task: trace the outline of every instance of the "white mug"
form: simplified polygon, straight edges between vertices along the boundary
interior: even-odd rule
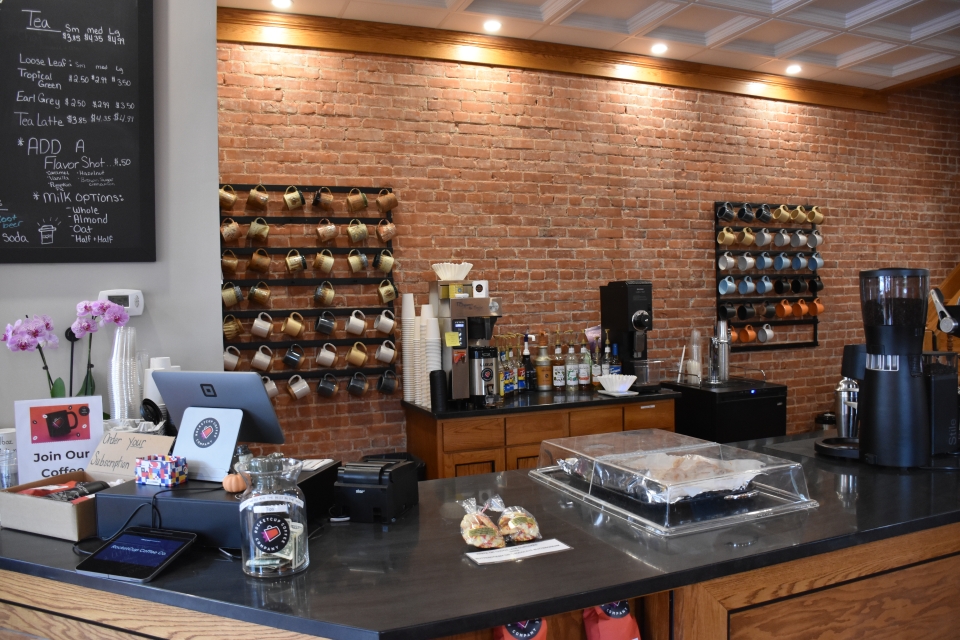
[[[269,378],[263,376],[262,378],[265,390],[269,398],[274,398],[279,394],[279,390],[275,382]]]
[[[288,380],[288,392],[295,400],[300,399],[307,395],[309,392],[309,387],[307,382],[299,375],[295,375]]]
[[[755,240],[755,244],[761,247],[769,245],[773,240],[774,236],[768,229],[764,228],[756,233]]]
[[[718,260],[718,266],[721,271],[724,271],[733,268],[736,264],[736,258],[734,258],[730,252],[725,252]]]
[[[395,326],[395,316],[393,312],[389,310],[384,310],[381,314],[376,317],[374,323],[374,329],[379,332],[386,334],[390,334]]]
[[[751,269],[755,266],[756,262],[753,256],[748,252],[743,254],[737,258],[737,265],[740,270],[746,270]]]
[[[764,324],[757,332],[757,340],[762,343],[765,343],[773,340],[774,332],[770,324]]]
[[[240,361],[240,352],[238,348],[234,346],[228,346],[223,353],[224,371],[235,371]]]
[[[346,321],[345,328],[348,333],[356,335],[362,335],[366,329],[365,316],[360,310],[354,310]]]
[[[251,327],[251,333],[256,336],[263,338],[265,338],[269,336],[273,329],[273,321],[271,316],[265,312],[261,312]]]
[[[261,371],[268,371],[272,363],[274,352],[266,345],[261,345],[251,361],[251,367]]]
[[[815,230],[807,236],[807,246],[812,249],[819,247],[823,242],[823,236],[819,230]]]
[[[330,367],[334,365],[338,356],[337,347],[330,342],[326,343],[319,349],[315,360],[318,365],[325,367]]]
[[[396,355],[396,344],[389,340],[385,340],[377,349],[375,356],[376,360],[389,364],[392,363]]]
[[[786,230],[781,229],[774,237],[774,243],[777,247],[781,247],[788,246],[791,240],[790,236]]]
[[[791,235],[791,239],[790,243],[792,247],[798,248],[806,245],[808,240],[807,235],[802,232],[803,231],[798,230]]]

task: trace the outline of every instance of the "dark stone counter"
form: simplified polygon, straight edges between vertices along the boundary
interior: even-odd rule
[[[421,504],[388,529],[359,523],[328,525],[310,543],[311,566],[304,574],[286,580],[261,581],[243,576],[240,565],[211,550],[195,549],[150,585],[136,585],[77,575],[73,570],[79,560],[69,543],[8,530],[0,531],[0,568],[279,628],[338,639],[368,638],[417,639],[452,634],[629,598],[960,521],[960,474],[944,472],[899,471],[813,457],[812,438],[808,435],[748,442],[746,448],[802,462],[811,496],[821,504],[818,509],[671,539],[644,534],[532,481],[524,471],[425,482],[420,484]],[[567,543],[573,550],[512,563],[479,567],[467,558],[458,525],[463,513],[454,500],[498,492],[509,503],[525,507],[537,517],[544,536]]]

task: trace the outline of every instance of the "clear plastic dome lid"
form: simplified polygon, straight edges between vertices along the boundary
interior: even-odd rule
[[[929,286],[929,272],[924,269],[880,269],[860,272],[861,307],[865,327],[880,326],[923,327],[926,322],[926,309]]]

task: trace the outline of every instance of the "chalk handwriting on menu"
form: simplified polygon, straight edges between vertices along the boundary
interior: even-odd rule
[[[152,255],[153,229],[152,201],[149,216],[141,216],[142,140],[152,121],[152,106],[143,109],[138,36],[145,0],[98,0],[94,2],[66,2],[62,0],[0,0],[0,176],[0,259],[7,248],[36,249],[51,257],[64,250],[89,249],[100,252],[140,249],[148,237]]]

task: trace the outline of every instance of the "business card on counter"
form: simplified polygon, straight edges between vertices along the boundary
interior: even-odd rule
[[[571,547],[555,539],[551,539],[533,543],[475,552],[465,553],[469,558],[479,565],[495,564],[514,561],[536,556],[570,550]]]

